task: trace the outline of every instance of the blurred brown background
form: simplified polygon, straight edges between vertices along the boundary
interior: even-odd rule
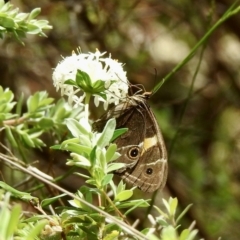
[[[200,238],[236,240],[240,239],[239,227],[240,223],[240,111],[239,107],[240,103],[240,15],[238,14],[228,20],[213,33],[205,44],[203,54],[201,47],[192,60],[170,78],[152,98],[150,103],[156,115],[163,133],[169,153],[169,175],[167,185],[163,193],[158,193],[155,203],[158,205],[162,196],[178,197],[181,211],[190,203],[194,204],[186,216],[183,222],[187,226],[196,219]],[[0,85],[10,88],[16,95],[16,100],[22,91],[27,96],[39,90],[47,90],[51,96],[58,98],[58,94],[53,87],[51,77],[53,69],[63,56],[71,55],[72,50],[80,46],[83,52],[93,51],[97,48],[112,54],[112,58],[117,59],[121,62],[126,63],[125,67],[129,80],[133,83],[141,83],[149,91],[167,75],[177,64],[183,60],[197,42],[231,5],[232,0],[201,1],[151,0],[147,1],[141,0],[90,1],[86,0],[78,1],[69,0],[65,1],[50,0],[36,1],[23,1],[11,0],[12,4],[19,7],[22,12],[28,12],[37,7],[42,7],[41,17],[49,20],[54,29],[47,32],[48,38],[41,38],[37,36],[28,36],[24,46],[12,39],[1,40],[0,59]],[[65,187],[73,191],[73,182],[69,180],[64,183]],[[39,159],[47,160],[48,156],[39,151]],[[201,58],[202,62],[195,78],[195,71]],[[193,84],[193,92],[189,94],[191,84]],[[45,169],[49,167],[45,161]]]

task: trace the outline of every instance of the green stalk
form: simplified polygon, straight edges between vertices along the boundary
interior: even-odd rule
[[[171,78],[176,72],[182,68],[186,63],[190,61],[199,47],[204,44],[204,43],[215,30],[224,22],[229,18],[236,14],[240,12],[240,6],[235,7],[239,2],[239,0],[238,0],[234,2],[219,20],[210,28],[207,32],[192,49],[185,59],[174,67],[171,72],[170,72],[164,77],[162,81],[159,82],[159,84],[157,84],[153,91],[153,93],[157,92],[164,82]]]

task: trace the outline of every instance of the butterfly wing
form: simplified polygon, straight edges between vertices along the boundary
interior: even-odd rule
[[[147,103],[147,100],[141,96],[142,97],[131,99],[128,101],[121,103],[113,108],[99,121],[95,122],[95,128],[99,131],[103,129],[104,125],[109,118],[115,117],[117,125],[116,128],[128,128],[128,131],[115,140],[118,147],[118,151],[122,155],[115,161],[118,162],[125,163],[124,167],[115,171],[115,174],[117,174],[128,183],[138,187],[143,191],[152,192],[159,188],[163,188],[166,182],[167,174],[167,154],[163,138],[154,115]]]
[[[125,127],[128,128],[128,132],[123,135],[115,141],[119,148],[118,149],[122,156],[116,161],[126,163],[126,167],[116,171],[116,173],[122,177],[125,181],[140,188],[143,191],[152,192],[159,188],[161,188],[165,186],[167,175],[167,154],[163,138],[157,123],[155,116],[145,101],[140,101],[137,106],[133,106],[117,118],[117,128],[121,128]]]

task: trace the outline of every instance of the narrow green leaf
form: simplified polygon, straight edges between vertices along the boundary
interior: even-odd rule
[[[32,140],[35,146],[35,148],[39,148],[47,146],[46,145],[42,140],[38,138],[36,138],[32,139]]]
[[[170,209],[169,202],[168,202],[164,199],[162,199],[163,203],[165,206],[168,212],[169,213],[170,213]],[[170,201],[170,200],[169,199],[169,201]]]
[[[95,146],[92,150],[90,154],[90,161],[92,166],[95,164],[96,160],[96,152],[97,146]]]
[[[19,146],[18,145],[13,135],[11,128],[8,126],[5,127],[6,133],[6,135],[9,141],[13,148],[14,146],[15,148]]]
[[[16,229],[17,229],[18,223],[20,219],[21,209],[21,205],[18,204],[14,206],[13,207],[11,211],[11,215],[10,219],[8,223],[6,235],[6,239],[12,239],[13,236]]]
[[[58,200],[58,199],[63,197],[67,195],[66,194],[62,194],[51,198],[47,198],[42,201],[41,204],[42,207],[45,207],[49,205]]]
[[[105,156],[106,154],[106,159],[107,163],[113,160],[116,160],[112,158],[115,156],[115,153],[117,149],[117,145],[115,144],[110,144],[109,147],[108,146]]]
[[[33,147],[34,149],[35,146],[33,141],[27,133],[23,132],[20,133],[23,141],[26,145],[26,146],[31,147]]]
[[[34,201],[38,201],[38,198],[34,197],[31,196],[31,194],[24,192],[19,191],[10,186],[4,182],[0,181],[0,187],[7,191],[11,193],[14,197],[19,198],[23,200],[27,200],[28,201],[32,200]]]
[[[16,113],[19,115],[17,116],[21,116],[22,112],[23,102],[24,98],[24,94],[22,92],[17,102],[16,109]]]
[[[178,217],[176,220],[176,225],[186,213],[190,208],[193,204],[189,204],[182,212]]]
[[[48,220],[42,220],[38,222],[37,223],[34,227],[34,228],[31,229],[25,239],[26,240],[32,240],[36,238],[41,232],[44,227],[45,226],[49,223]]]
[[[97,145],[101,148],[102,148],[109,144],[110,141],[113,135],[114,131],[116,127],[116,121],[113,117],[112,119],[109,119],[104,128],[103,131],[100,136],[97,142]]]
[[[170,202],[169,200],[170,213],[169,211],[170,215],[174,216],[177,208],[178,203],[178,199],[177,198],[173,198],[173,200],[172,198]]]
[[[7,206],[5,206],[1,209],[1,213],[0,216],[3,221],[1,221],[0,234],[0,239],[6,239],[6,237],[8,226],[10,219],[10,214],[11,216],[9,209],[8,211]]]
[[[141,199],[139,200],[132,200],[125,203],[126,202],[121,203],[119,207],[117,208],[128,208],[128,209],[125,213],[124,215],[126,216],[135,209],[141,207],[149,207],[149,205],[145,200]],[[131,207],[129,210],[130,205]]]

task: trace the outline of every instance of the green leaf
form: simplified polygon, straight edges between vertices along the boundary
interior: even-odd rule
[[[26,146],[31,147],[33,147],[34,149],[35,145],[33,141],[30,137],[26,132],[21,131],[21,133],[20,134],[22,139]]]
[[[4,17],[0,16],[0,22],[2,27],[7,28],[14,28],[15,27],[15,23],[13,19],[12,18]]]
[[[1,99],[4,99],[4,101],[9,103],[10,102],[13,100],[14,96],[13,92],[7,88],[6,90],[5,88],[3,95],[2,94]]]
[[[29,15],[28,20],[34,19],[35,18],[40,14],[41,10],[41,8],[36,8],[34,9],[33,9]]]
[[[179,222],[182,217],[183,217],[193,204],[189,204],[182,212],[178,217],[176,220],[176,224]]]
[[[72,159],[68,159],[68,162],[65,164],[71,166],[76,166],[81,167],[87,169],[92,166],[90,161],[88,161],[90,160],[84,157],[84,156],[73,153],[71,153],[71,158],[72,156],[73,160]]]
[[[68,128],[71,132],[74,137],[78,137],[82,135],[87,135],[87,137],[89,133],[87,129],[90,127],[82,125],[79,122],[74,119],[66,119],[66,124]]]
[[[4,182],[0,181],[0,187],[7,191],[11,193],[14,197],[19,198],[23,200],[27,200],[28,201],[32,200],[36,202],[38,202],[38,198],[34,197],[31,196],[31,194],[24,192],[19,191],[13,188]]]
[[[77,143],[73,143],[69,142],[70,143],[64,143],[67,141],[63,142],[60,148],[57,149],[63,149],[80,155],[87,153],[85,154],[89,155],[91,153],[92,149],[93,148],[83,145],[81,145]]]
[[[108,165],[107,168],[107,173],[112,172],[119,169],[124,167],[126,164],[124,163],[112,163]]]
[[[125,190],[126,183],[125,185],[122,180],[121,180],[118,185],[116,190],[116,194],[120,193],[121,191]]]
[[[28,112],[33,113],[31,112],[35,112],[36,108],[37,110],[39,99],[39,94],[35,93],[37,94],[33,94],[35,95],[29,97],[27,101],[27,104]]]
[[[77,87],[78,86],[74,80],[69,79],[65,81],[64,80],[64,84],[75,86]]]
[[[4,0],[0,0],[0,11],[3,12],[2,9],[3,5],[4,7],[5,1]],[[10,2],[6,3],[9,4],[9,3]]]
[[[25,240],[31,240],[36,239],[36,238],[41,232],[44,227],[49,223],[48,220],[40,220],[40,221],[36,223],[38,224],[35,224],[34,228],[31,229],[28,234],[25,238]]]
[[[112,142],[120,136],[128,131],[128,128],[120,128],[122,129],[117,129],[115,130],[112,138],[110,142]]]
[[[149,205],[146,200],[142,199],[138,199],[140,200],[133,200],[124,202],[120,202],[116,203],[116,205],[119,209],[122,208],[128,208],[134,206],[134,208],[141,207],[148,207]]]
[[[10,195],[8,192],[4,197],[5,198],[4,201],[3,206],[1,208],[0,214],[0,218],[2,221],[1,220],[0,235],[0,239],[4,239],[6,238],[6,234],[8,226],[10,219],[10,212],[8,208],[9,201]]]
[[[125,203],[126,202],[121,202],[121,204],[117,207],[120,208],[129,208],[131,205],[132,207],[126,211],[124,215],[126,216],[127,215],[135,209],[141,207],[149,207],[149,205],[145,200],[141,199],[139,200],[132,200]]]
[[[95,146],[92,150],[90,154],[90,158],[91,166],[95,166],[94,165],[96,161],[96,154],[97,146]]]
[[[196,230],[191,231],[187,239],[185,240],[193,240],[197,234],[198,232],[198,230],[194,229]]]
[[[16,108],[16,112],[18,116],[21,116],[22,112],[23,101],[24,99],[24,95],[22,92],[17,102]]]
[[[7,2],[5,5],[5,2],[2,0],[1,1],[3,2],[0,2],[4,4],[2,5],[0,10],[2,11],[0,12],[5,12],[9,11],[9,9],[13,6],[9,3],[11,2]]]
[[[39,126],[43,129],[49,129],[53,127],[54,126],[54,122],[52,118],[48,118],[44,117],[46,118],[41,118],[39,122],[38,121]]]
[[[35,148],[45,147],[46,145],[41,139],[37,138],[33,138],[32,141],[34,142]]]
[[[105,236],[103,239],[104,240],[115,240],[120,239],[118,237],[120,233],[119,231],[115,230],[112,231],[112,232],[106,235]]]
[[[190,233],[190,230],[188,229],[186,229],[182,231],[180,235],[179,240],[186,240],[188,237]]]
[[[39,108],[42,107],[46,107],[44,106],[50,107],[48,106],[54,102],[54,98],[46,98],[48,97],[45,98],[41,100],[40,100],[39,104]]]
[[[177,208],[178,203],[178,199],[176,198],[174,198],[169,201],[170,213],[169,211],[170,215],[174,216]]]
[[[168,203],[165,199],[162,199],[163,203],[165,206],[168,212],[169,213],[170,213],[170,209],[169,202]],[[170,201],[171,197],[170,197],[169,201]]]
[[[66,194],[62,194],[51,198],[47,198],[42,201],[41,204],[42,207],[45,207],[49,205],[58,200],[58,199],[63,197],[67,195]]]
[[[178,240],[177,234],[175,229],[171,226],[169,226],[164,228],[163,229],[161,235],[161,239],[164,240]]]
[[[17,229],[18,224],[22,210],[21,209],[21,205],[17,204],[18,205],[13,206],[11,212],[11,216],[9,220],[7,228],[6,237],[5,239],[12,239],[12,238],[14,234],[14,233]]]
[[[102,148],[109,144],[110,141],[113,135],[114,131],[116,127],[116,121],[113,117],[112,119],[109,119],[104,128],[103,131],[100,136],[97,142],[97,145],[101,148]]]
[[[18,145],[12,133],[12,131],[10,127],[8,126],[5,127],[6,133],[6,135],[12,147],[16,147],[14,148],[18,147]]]
[[[80,189],[80,190],[84,195],[85,199],[87,202],[92,204],[92,193],[96,191],[91,188],[86,186],[82,186]]]
[[[38,26],[34,24],[28,23],[27,26],[27,33],[30,34],[38,34],[41,30]]]
[[[133,191],[131,190],[125,190],[117,194],[114,200],[115,201],[121,201],[119,202],[124,201],[132,197],[133,193]]]
[[[168,219],[168,218],[167,214],[166,214],[156,217],[156,222],[160,225],[165,227],[169,225],[169,224],[166,219]]]
[[[110,144],[108,148],[107,147],[106,155],[105,153],[107,163],[113,160],[117,160],[114,158],[117,148],[117,145],[115,144]]]
[[[85,91],[88,92],[92,90],[92,83],[90,78],[89,75],[85,72],[78,69],[77,72],[76,77],[76,81],[77,85]]]
[[[94,93],[103,92],[105,89],[105,81],[101,80],[98,80],[94,82],[93,84],[94,92],[93,90]]]
[[[30,15],[27,13],[21,13],[17,14],[17,15],[15,19],[15,22],[20,23],[24,21],[26,19],[28,19],[26,18]]]
[[[113,174],[107,174],[107,176],[106,174],[102,180],[101,184],[102,186],[106,186],[108,184],[110,183],[108,182],[112,181],[113,175]]]

